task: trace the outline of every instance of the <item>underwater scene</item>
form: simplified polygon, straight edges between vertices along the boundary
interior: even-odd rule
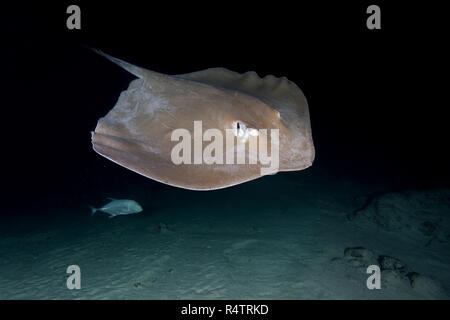
[[[440,69],[441,44],[427,33],[406,33],[398,14],[402,10],[386,5],[331,5],[329,12],[303,4],[300,11],[284,8],[259,12],[222,8],[218,14],[179,10],[175,13],[162,7],[100,5],[63,3],[12,14],[7,23],[7,42],[3,107],[5,136],[2,148],[2,207],[0,215],[0,300],[197,300],[427,300],[450,299],[450,195],[447,117],[440,95],[443,85],[432,83],[432,73]],[[377,11],[387,12],[379,22]]]

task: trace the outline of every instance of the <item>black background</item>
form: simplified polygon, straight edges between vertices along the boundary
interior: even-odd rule
[[[91,149],[90,134],[98,120],[110,110],[133,76],[86,48],[93,47],[142,67],[169,74],[183,73],[219,66],[240,72],[254,70],[260,75],[286,76],[300,87],[308,99],[316,154],[315,167],[329,168],[339,176],[371,173],[391,181],[400,188],[446,186],[449,180],[448,131],[448,87],[445,42],[449,39],[445,28],[444,9],[436,4],[425,3],[371,1],[353,2],[342,1],[240,2],[220,1],[203,3],[197,2],[116,2],[60,1],[53,4],[19,2],[15,6],[2,6],[2,98],[1,105],[2,127],[2,214],[8,214],[27,209],[43,210],[49,206],[73,206],[85,202],[94,194],[107,193],[115,189],[139,184],[155,194],[172,189],[135,174],[101,157]],[[366,29],[366,7],[371,4],[379,4],[382,14],[382,30]],[[67,30],[66,25],[66,9],[71,3],[81,6],[81,30]]]
[[[71,309],[71,315],[82,318],[86,313],[104,315],[106,310],[116,315],[127,317],[137,317],[148,314],[159,319],[208,319],[207,314],[202,317],[195,315],[180,315],[181,309],[189,304],[197,306],[207,306],[224,309],[224,305],[249,304],[247,305],[264,304],[269,307],[269,313],[265,315],[245,315],[246,319],[257,319],[264,320],[286,318],[297,315],[308,314],[328,317],[345,316],[349,319],[359,319],[360,315],[365,312],[368,319],[377,319],[379,314],[388,312],[396,316],[409,316],[426,315],[430,309],[445,311],[448,301],[431,301],[427,300],[417,301],[408,300],[396,301],[387,300],[363,301],[322,300],[318,301],[294,300],[222,300],[218,301],[204,300],[175,300],[169,301],[165,300],[139,301],[122,300],[116,301],[82,301],[76,300],[69,301],[65,300],[55,301],[11,301],[0,301],[1,306],[3,310],[14,310],[15,314],[26,315],[45,313],[48,319],[59,319],[62,312]],[[212,319],[232,319],[244,316],[236,315],[227,315],[217,312]],[[350,308],[354,312],[347,312]],[[368,313],[367,310],[374,310]]]

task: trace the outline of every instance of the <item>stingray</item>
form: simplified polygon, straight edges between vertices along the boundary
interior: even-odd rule
[[[105,117],[100,118],[92,135],[93,150],[110,160],[148,178],[173,186],[194,190],[212,190],[228,187],[282,171],[302,170],[312,165],[315,156],[307,100],[298,86],[284,77],[278,78],[269,74],[262,78],[252,71],[241,74],[222,68],[213,68],[185,74],[169,75],[154,72],[102,53],[99,53],[137,77],[120,95],[116,104]],[[268,157],[277,154],[277,165],[268,164]],[[265,156],[265,161],[257,161],[260,153]],[[174,154],[186,161],[174,161]],[[202,148],[192,151],[182,147]]]

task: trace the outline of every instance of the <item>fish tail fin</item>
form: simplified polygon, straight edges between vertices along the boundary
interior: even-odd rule
[[[89,207],[91,210],[91,216],[93,216],[98,209],[95,208],[89,205]]]
[[[134,65],[122,60],[109,55],[97,49],[91,48],[93,51],[102,56],[121,67],[132,74],[140,78],[143,78],[149,71],[143,68]]]

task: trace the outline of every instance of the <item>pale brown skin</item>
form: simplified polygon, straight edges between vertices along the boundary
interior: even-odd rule
[[[244,123],[248,128],[263,129],[279,129],[279,171],[301,170],[310,166],[314,159],[314,153],[307,102],[301,90],[294,84],[285,78],[276,78],[270,75],[262,79],[253,72],[240,74],[221,68],[215,68],[182,75],[172,76],[156,73],[107,56],[111,60],[139,77],[130,83],[128,90],[122,92],[116,106],[104,117],[100,119],[92,136],[93,147],[96,152],[117,163],[140,174],[163,183],[192,190],[210,190],[228,187],[261,177],[261,164],[217,164],[174,164],[171,159],[171,150],[179,142],[171,141],[172,130],[185,127],[193,135],[194,121],[202,121],[203,132],[210,128],[220,129],[224,138],[226,129],[231,129],[235,122]],[[211,142],[203,141],[203,148]],[[224,141],[224,154],[226,146]]]

